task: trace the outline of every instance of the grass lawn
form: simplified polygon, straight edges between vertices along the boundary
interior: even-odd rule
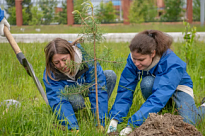
[[[154,29],[166,32],[183,32],[184,30],[184,26],[182,22],[176,22],[174,23],[146,23],[133,25],[113,24],[107,24],[101,25],[101,28],[104,33],[133,33],[142,31],[148,29]],[[81,29],[80,25],[66,26],[68,25],[42,25],[40,26],[23,26],[19,27],[15,26],[11,26],[11,33],[80,33]],[[201,22],[196,22],[191,25],[196,27],[198,32],[204,32],[205,30],[205,26],[201,26],[200,23]]]
[[[52,113],[50,107],[46,105],[36,87],[31,77],[29,77],[24,69],[18,61],[11,47],[8,43],[0,43],[1,54],[0,55],[1,60],[0,63],[0,102],[7,99],[15,99],[22,103],[20,108],[11,107],[7,110],[5,106],[0,106],[0,135],[24,135],[28,136],[69,135],[76,135],[75,131],[72,132],[60,126],[56,118]],[[205,47],[203,42],[196,42],[190,56],[189,63],[187,66],[187,73],[192,77],[196,105],[199,106],[203,97],[205,97],[205,61],[204,57],[205,51]],[[117,88],[121,73],[126,63],[126,59],[129,53],[128,44],[130,44],[125,42],[117,43],[112,42],[110,43],[103,43],[100,49],[106,46],[108,48],[112,50],[109,58],[112,61],[119,59],[123,62],[121,67],[116,67],[109,63],[102,63],[103,70],[113,69],[117,75],[117,83],[108,105],[110,111],[116,96]],[[32,65],[36,75],[39,79],[43,86],[43,73],[45,66],[45,59],[43,50],[47,43],[32,43],[28,44],[22,43],[18,43],[22,51]],[[75,113],[79,124],[80,130],[79,135],[88,136],[105,136],[105,132],[102,132],[96,129],[96,125],[95,120],[88,107]],[[127,121],[140,107],[144,101],[139,90],[139,86],[138,84],[134,95],[133,104],[127,117],[123,123],[119,125],[118,130],[119,131],[127,125]],[[172,48],[177,55],[183,60],[185,60],[185,50],[182,43],[174,43]],[[68,33],[70,28],[74,34],[80,28],[76,27],[61,26],[64,28],[57,27],[60,33]],[[195,127],[205,136],[205,120]],[[44,32],[49,32],[49,28],[52,32],[56,31],[51,29],[52,26],[44,26],[42,28]],[[162,29],[166,29],[167,31],[178,30],[177,28],[170,28],[163,26]],[[34,27],[30,27],[29,31],[24,25],[26,33],[34,31]],[[12,27],[12,31],[18,33],[17,29],[21,27]],[[127,27],[131,30],[131,26],[123,26]],[[110,123],[106,120],[106,126]],[[118,31],[115,28],[113,32]],[[104,27],[108,29],[108,25]],[[63,29],[67,27],[67,31]],[[135,31],[139,31],[136,27]],[[174,111],[166,111],[171,113]],[[182,30],[184,27],[180,26]],[[156,26],[160,27],[160,24]],[[88,102],[86,97],[86,102]]]

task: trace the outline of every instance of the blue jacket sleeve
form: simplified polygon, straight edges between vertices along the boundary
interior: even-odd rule
[[[58,119],[61,123],[62,125],[66,125],[69,124],[68,127],[68,129],[77,129],[79,128],[76,117],[73,110],[72,105],[64,98],[59,96],[61,91],[62,90],[64,89],[63,85],[62,85],[57,81],[55,81],[51,80],[48,76],[48,82],[46,81],[45,76],[45,71],[44,73],[44,79],[43,77],[44,84],[46,88],[47,97],[49,102],[50,107],[51,107],[53,112],[54,112]]]
[[[139,81],[138,79],[138,75],[137,71],[138,71],[136,67],[132,61],[130,56],[129,54],[127,61],[127,63],[121,75],[121,76],[118,87],[117,94],[114,104],[112,107],[112,108],[109,113],[109,115],[110,119],[114,119],[118,120],[119,123],[123,121],[123,117],[126,117],[132,104],[133,96],[134,92]]]
[[[184,62],[176,60],[174,63],[172,60],[166,60],[165,62],[158,66],[158,74],[156,75],[152,91],[152,93],[144,103],[141,107],[128,121],[128,125],[139,126],[143,123],[143,122],[149,115],[149,113],[156,113],[158,112],[164,107],[175,91],[181,80],[186,70],[186,65]],[[173,56],[172,58],[169,59],[173,59]]]
[[[103,72],[102,68],[98,62],[97,65],[97,75],[98,87],[97,85],[98,91],[98,102],[99,114],[99,118],[101,122],[101,125],[104,126],[105,117],[108,116],[108,95],[106,89],[107,89],[106,84],[106,78]],[[95,78],[94,67],[93,65],[89,65],[89,69],[86,73],[85,78],[86,76],[86,83],[88,83],[92,85],[89,89],[90,93],[89,92],[89,97],[91,104],[91,109],[94,114],[96,113],[96,88],[94,84],[95,84]]]
[[[4,12],[0,7],[0,23],[4,17]]]

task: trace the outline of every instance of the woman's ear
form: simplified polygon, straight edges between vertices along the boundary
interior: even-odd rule
[[[151,57],[154,58],[156,54],[156,50],[154,50],[153,52],[152,50]]]

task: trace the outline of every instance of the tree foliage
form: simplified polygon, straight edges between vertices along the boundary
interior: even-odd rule
[[[57,5],[57,1],[55,0],[43,0],[40,5],[40,7],[43,13],[43,19],[42,23],[46,25],[48,25],[54,20],[55,16],[55,8]]]
[[[185,11],[183,10],[184,0],[164,0],[165,6],[165,14],[161,16],[161,20],[164,21],[180,21],[181,19],[182,16],[183,18],[184,14]]]
[[[29,13],[27,12],[27,8],[23,8],[22,11],[23,25],[28,25],[28,23],[31,19],[31,13]]]
[[[131,6],[130,5],[129,16],[129,21],[132,23],[141,23],[147,21],[154,21],[156,16],[157,16],[157,8],[155,4],[156,2],[156,0],[133,0]]]
[[[67,24],[67,3],[66,2],[62,2],[62,12],[61,10],[58,14],[58,20],[59,24]]]
[[[77,10],[80,12],[82,17],[86,17],[84,16],[88,13],[85,12],[81,12],[83,11],[83,8],[82,3],[86,1],[84,0],[75,0],[73,4],[74,4],[74,11]],[[81,20],[79,14],[74,14],[74,23],[76,24],[80,24],[81,22]]]
[[[22,10],[23,14],[23,23],[24,25],[28,25],[28,24],[32,17],[31,9],[33,5],[32,6],[31,0],[23,0],[22,2],[23,12]]]
[[[102,23],[107,22],[111,22],[115,20],[116,19],[116,15],[113,3],[111,2],[113,1],[110,1],[106,3],[105,4],[102,0],[99,6],[96,10],[96,16],[98,20]]]
[[[40,25],[41,24],[41,20],[43,16],[43,12],[37,9],[40,7],[36,6],[34,6],[31,8],[32,18],[29,22],[29,25]]]
[[[22,3],[22,8],[23,24],[26,25],[27,25],[30,20],[31,20],[31,15],[32,17],[31,11],[32,5],[31,0],[23,0]],[[15,17],[17,16],[15,15],[14,17],[14,12],[13,14],[14,10],[15,4],[14,0],[6,0],[7,5],[7,9],[6,7],[5,10],[9,15],[9,16],[8,20],[11,20],[10,24],[15,25],[16,23],[16,20],[15,22],[13,21],[17,19],[12,18]]]
[[[200,0],[193,0],[193,20],[199,21],[200,19]]]
[[[5,10],[10,16],[9,10],[12,10],[9,8],[15,7],[15,3],[14,0],[6,0],[7,5],[7,9],[6,7]]]
[[[8,19],[7,19],[10,24],[12,25],[16,25],[16,7],[15,6],[13,7],[8,8],[7,12],[9,15]]]

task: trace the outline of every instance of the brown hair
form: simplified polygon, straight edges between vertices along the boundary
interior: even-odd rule
[[[57,38],[52,41],[48,43],[48,44],[44,49],[46,61],[46,74],[45,76],[47,81],[47,76],[53,80],[55,80],[53,77],[52,79],[51,72],[55,75],[57,71],[56,70],[54,65],[52,61],[53,56],[56,54],[70,54],[72,62],[73,60],[74,62],[74,50],[72,46],[72,44],[65,40],[60,38]]]
[[[156,50],[156,55],[160,56],[161,57],[166,50],[169,49],[173,41],[172,37],[167,34],[157,30],[146,30],[137,34],[132,40],[129,46],[131,52],[136,51],[137,53],[146,54],[151,54],[153,50]]]

